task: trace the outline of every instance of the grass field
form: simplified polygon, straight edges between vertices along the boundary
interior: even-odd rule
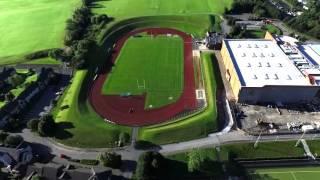
[[[225,9],[231,7],[233,0],[134,0],[136,1],[128,0],[112,0],[108,1],[103,1],[99,2],[100,7],[99,5],[95,12],[102,13],[106,13],[113,17],[119,18],[123,18],[144,16],[167,15],[179,15],[202,14],[217,14],[219,15],[223,13]]]
[[[36,51],[52,48],[62,47],[63,43],[64,31],[67,18],[71,17],[74,9],[80,4],[80,0],[22,0],[0,0],[0,22],[1,26],[0,31],[1,36],[0,39],[0,64],[11,64],[17,62],[24,61],[23,56]]]
[[[140,128],[139,133],[139,140],[147,141],[151,142],[155,144],[165,144],[183,141],[207,136],[210,133],[217,130],[217,121],[216,92],[216,84],[217,78],[215,75],[215,71],[213,71],[212,58],[213,54],[209,53],[202,53],[203,66],[203,70],[205,78],[206,88],[207,93],[208,105],[206,109],[200,113],[191,116],[185,119],[176,121],[170,122],[163,124]]]
[[[269,158],[290,157],[302,157],[304,156],[304,152],[303,148],[299,147],[295,147],[296,142],[294,141],[289,141],[287,142],[269,142],[259,143],[257,148],[254,148],[254,143],[235,144],[231,145],[226,145],[221,147],[221,158],[227,161],[230,154],[230,153],[234,155],[235,157],[240,158]]]
[[[122,49],[116,62],[109,76],[105,82],[102,90],[103,94],[112,95],[120,95],[125,93],[129,93],[133,95],[141,95],[146,93],[146,97],[145,108],[158,108],[172,103],[178,100],[183,90],[183,67],[184,61],[183,40],[179,37],[174,37],[158,36],[156,37],[145,35],[142,37],[130,37]]]
[[[59,101],[57,107],[53,112],[55,119],[59,126],[59,130],[56,134],[56,139],[57,141],[66,145],[77,147],[99,148],[102,147],[115,147],[115,141],[117,141],[120,133],[125,132],[131,135],[131,128],[116,125],[107,123],[90,108],[87,109],[78,107],[83,103],[79,103],[79,95],[81,87],[83,80],[87,73],[86,70],[76,72],[73,78],[73,82],[66,91]],[[68,108],[60,108],[64,106],[68,106]]]
[[[269,180],[318,180],[320,176],[320,167],[294,167],[290,168],[265,168],[261,169],[249,170],[249,173],[251,177],[250,179],[255,180],[264,180],[262,179]]]

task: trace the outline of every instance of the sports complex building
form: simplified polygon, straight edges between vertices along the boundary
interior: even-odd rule
[[[221,51],[223,63],[226,70],[225,77],[230,84],[231,90],[235,96],[237,102],[242,103],[256,104],[257,103],[273,103],[284,104],[308,102],[312,101],[316,97],[320,97],[320,88],[318,78],[320,75],[319,66],[312,63],[308,56],[301,52],[296,44],[292,45],[282,41],[278,38],[274,38],[271,34],[267,33],[264,39],[228,39],[224,40]]]

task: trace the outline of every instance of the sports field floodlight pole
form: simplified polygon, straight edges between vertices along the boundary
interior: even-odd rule
[[[305,130],[299,139],[298,139],[295,145],[296,148],[299,144],[301,140],[304,136],[306,132]]]
[[[254,148],[257,148],[258,146],[259,141],[261,137],[262,131],[263,130],[261,130],[259,135],[254,144]]]

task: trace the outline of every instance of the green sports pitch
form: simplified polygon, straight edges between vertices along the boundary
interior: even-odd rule
[[[178,100],[181,95],[183,90],[184,73],[184,59],[183,38],[176,36],[167,36],[163,35],[159,36],[143,35],[130,37],[123,46],[114,66],[108,76],[108,77],[103,86],[102,93],[108,95],[121,95],[125,94],[136,95],[146,95],[145,109],[152,108],[158,108],[172,103]]]
[[[292,168],[267,168],[254,170],[250,175],[250,179],[255,180],[265,180],[263,179],[270,180],[315,180],[319,180],[320,174],[320,167],[294,167]]]

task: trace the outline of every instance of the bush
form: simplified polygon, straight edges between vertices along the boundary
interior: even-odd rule
[[[22,84],[25,80],[25,76],[23,75],[17,74],[12,75],[14,76],[9,77],[7,81],[12,87],[16,87]]]
[[[0,142],[3,143],[4,143],[9,134],[5,132],[1,131],[0,132]]]
[[[5,144],[11,147],[16,147],[24,141],[22,136],[18,135],[10,135],[8,136],[7,136],[5,140]]]
[[[130,141],[130,135],[129,134],[125,132],[121,132],[119,135],[119,142],[120,146],[122,146]]]
[[[32,119],[30,120],[29,120],[27,124],[27,128],[34,132],[38,130],[38,125],[40,121],[37,119]]]
[[[32,53],[25,56],[26,59],[31,60],[42,58],[48,57],[50,51],[52,50],[48,49],[45,49],[47,50],[43,50]]]
[[[99,158],[103,165],[107,167],[116,168],[120,168],[122,163],[121,157],[122,156],[115,153],[107,152],[104,153],[102,153]]]
[[[52,115],[46,115],[41,117],[39,122],[38,125],[38,133],[42,136],[53,136],[55,131],[56,125],[55,123]]]
[[[4,128],[6,131],[14,131],[21,127],[22,122],[16,117],[12,116],[5,125]]]
[[[5,100],[9,102],[13,101],[15,97],[13,94],[14,93],[9,92],[5,94]]]
[[[99,164],[99,160],[86,159],[82,159],[81,158],[80,163],[86,165],[91,165],[95,166]]]
[[[142,154],[141,155],[139,158],[136,171],[136,178],[139,180],[162,179],[160,178],[163,176],[164,176],[165,164],[165,160],[163,156],[160,153],[156,152],[146,152]]]

